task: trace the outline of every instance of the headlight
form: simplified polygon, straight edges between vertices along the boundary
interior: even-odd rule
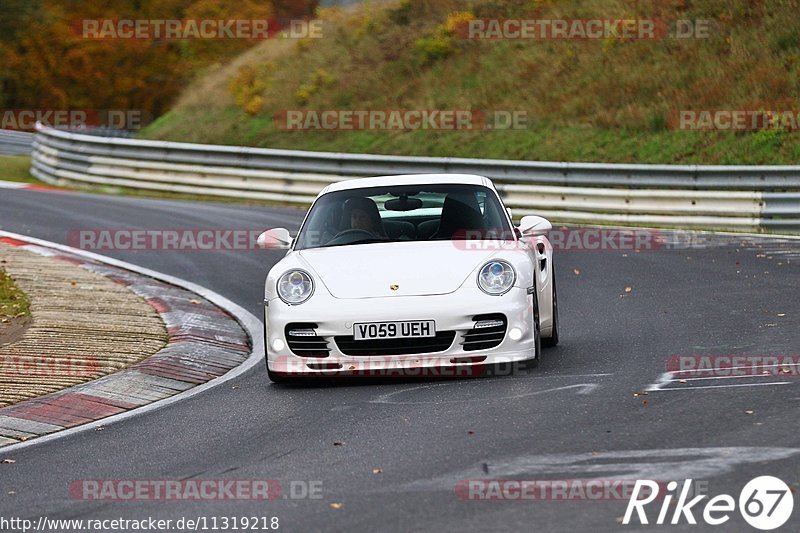
[[[290,270],[280,277],[277,283],[277,291],[280,298],[286,303],[292,305],[296,305],[304,302],[313,294],[314,286],[313,281],[310,275],[304,271],[300,270]]]
[[[478,284],[481,289],[488,294],[493,295],[501,295],[509,291],[515,282],[516,276],[514,269],[510,264],[504,261],[491,261],[482,267],[478,275]]]

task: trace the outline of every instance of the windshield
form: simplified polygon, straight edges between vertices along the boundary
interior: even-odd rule
[[[488,188],[476,185],[451,184],[447,185],[426,185],[390,186],[344,190],[325,194],[315,202],[297,237],[295,249],[302,249],[384,242],[447,240],[511,238],[511,229],[502,207],[494,192]]]

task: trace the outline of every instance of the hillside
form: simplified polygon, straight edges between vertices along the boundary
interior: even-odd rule
[[[331,151],[575,161],[722,164],[797,164],[800,160],[799,132],[783,127],[757,131],[687,131],[676,128],[676,110],[800,110],[798,73],[800,68],[800,1],[579,0],[573,2],[476,0],[472,1],[402,0],[342,8],[322,8],[323,38],[277,39],[262,43],[192,84],[168,113],[142,132],[143,137],[185,141]],[[523,111],[528,115],[526,129],[463,131],[285,131],[274,118],[284,110],[338,110],[494,110]],[[584,40],[463,39],[464,27],[471,19],[658,19],[673,27],[676,19],[713,21],[708,38],[625,39],[618,37]]]

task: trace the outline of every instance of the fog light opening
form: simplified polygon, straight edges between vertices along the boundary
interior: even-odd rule
[[[491,320],[482,320],[475,322],[474,329],[492,328],[497,327],[501,327],[505,324],[503,320],[498,320],[495,319]]]
[[[288,335],[294,337],[313,337],[317,335],[314,329],[293,329],[288,332]]]
[[[522,331],[518,328],[512,328],[509,332],[508,334],[511,339],[515,341],[520,340],[522,337]]]
[[[285,343],[280,339],[274,339],[272,343],[272,347],[274,351],[282,351],[285,347]]]

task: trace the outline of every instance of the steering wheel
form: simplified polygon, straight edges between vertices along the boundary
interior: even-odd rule
[[[344,237],[352,237],[357,236],[365,238],[375,238],[375,235],[371,232],[367,230],[359,229],[348,229],[340,232],[335,235],[328,243],[329,244],[333,243],[338,244],[337,240]],[[353,239],[354,241],[359,239]]]

